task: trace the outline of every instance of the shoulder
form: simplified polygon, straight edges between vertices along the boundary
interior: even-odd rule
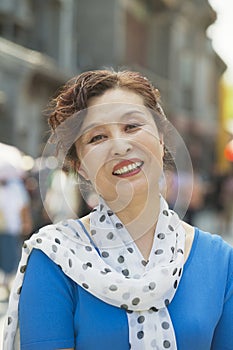
[[[53,298],[53,295],[58,295],[59,293],[62,295],[69,295],[73,300],[75,289],[75,283],[62,271],[61,267],[52,260],[42,251],[38,249],[33,249],[30,255],[28,260],[27,265],[23,266],[25,270],[25,273],[22,288],[21,297],[26,295],[28,299],[29,298],[33,300],[37,297],[48,299]]]
[[[224,269],[230,273],[233,271],[233,247],[223,240],[221,236],[216,234],[212,234],[204,231],[196,227],[191,226],[183,221],[182,223],[186,233],[186,241],[185,245],[186,255],[186,261],[189,257],[189,264],[190,260],[196,264],[203,264],[203,267],[206,268],[210,265],[210,269],[216,268],[217,270],[220,269],[224,270]]]
[[[214,253],[221,253],[225,252],[224,255],[225,258],[231,258],[233,253],[233,247],[228,244],[220,235],[210,233],[202,230],[197,227],[194,227],[184,222],[182,222],[183,226],[185,229],[186,234],[186,238],[188,242],[191,246],[194,244],[198,246],[198,249],[205,250],[206,253],[212,252],[211,256]]]
[[[45,284],[50,283],[49,281],[49,277],[52,277],[54,279],[61,275],[61,270],[42,250],[38,249],[33,249],[29,257],[26,269],[25,278],[25,280],[30,279],[30,282],[34,283],[38,283],[38,278],[43,278]]]
[[[191,263],[199,272],[201,268],[207,275],[214,275],[219,280],[219,284],[222,283],[228,285],[233,282],[233,247],[231,246],[219,235],[203,231],[199,228],[195,228],[195,235],[193,240],[189,263]]]
[[[233,257],[233,247],[224,240],[221,236],[217,234],[213,234],[202,230],[198,228],[194,228],[197,232],[198,236],[198,243],[204,248],[212,252],[212,256],[215,252],[217,254],[221,254],[220,256],[220,260],[229,259],[231,260]]]

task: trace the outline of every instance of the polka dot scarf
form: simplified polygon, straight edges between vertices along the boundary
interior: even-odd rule
[[[40,249],[62,268],[63,272],[79,285],[101,300],[112,305],[125,309],[127,313],[129,332],[129,348],[134,350],[153,349],[177,349],[174,330],[167,307],[175,295],[182,273],[184,261],[184,255],[185,233],[182,225],[177,215],[169,209],[165,201],[161,196],[160,205],[160,212],[156,228],[153,245],[148,261],[144,260],[139,250],[126,229],[115,214],[111,211],[101,198],[99,204],[90,215],[90,236],[79,220],[69,220],[53,225],[46,226],[24,243],[22,256],[10,297],[8,312],[4,332],[4,339],[3,350],[15,350],[15,341],[18,324],[18,303],[28,259],[32,249]]]

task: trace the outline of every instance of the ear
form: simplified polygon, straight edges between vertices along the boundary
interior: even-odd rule
[[[76,166],[76,170],[79,175],[81,175],[84,179],[88,181],[89,180],[89,176],[88,176],[87,172],[82,165],[83,164],[79,161],[80,162],[77,162]]]

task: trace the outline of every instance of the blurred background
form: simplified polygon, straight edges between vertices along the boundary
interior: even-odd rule
[[[0,270],[0,284],[6,286],[18,260],[20,242],[48,222],[86,213],[90,208],[80,195],[76,181],[65,174],[58,173],[56,159],[48,155],[41,164],[41,156],[48,138],[48,128],[45,112],[49,100],[64,82],[83,71],[108,67],[138,70],[147,76],[160,91],[165,112],[184,140],[191,157],[194,174],[194,190],[186,217],[187,221],[213,233],[221,234],[229,243],[233,244],[233,140],[233,58],[231,41],[233,8],[230,0],[184,0],[0,0],[0,248]],[[45,201],[50,214],[44,209],[39,188],[39,168],[43,169],[42,183],[46,184]],[[71,201],[69,206],[61,195],[61,184]],[[7,261],[8,251],[15,252],[15,261]],[[184,181],[189,187],[189,179],[184,175]]]

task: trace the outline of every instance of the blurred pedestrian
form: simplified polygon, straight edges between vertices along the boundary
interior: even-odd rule
[[[29,198],[23,182],[20,178],[16,179],[4,180],[0,180],[0,268],[3,272],[4,280],[0,282],[7,285],[15,273],[20,259],[21,248],[23,240],[31,231],[32,227],[32,219],[30,213]]]

